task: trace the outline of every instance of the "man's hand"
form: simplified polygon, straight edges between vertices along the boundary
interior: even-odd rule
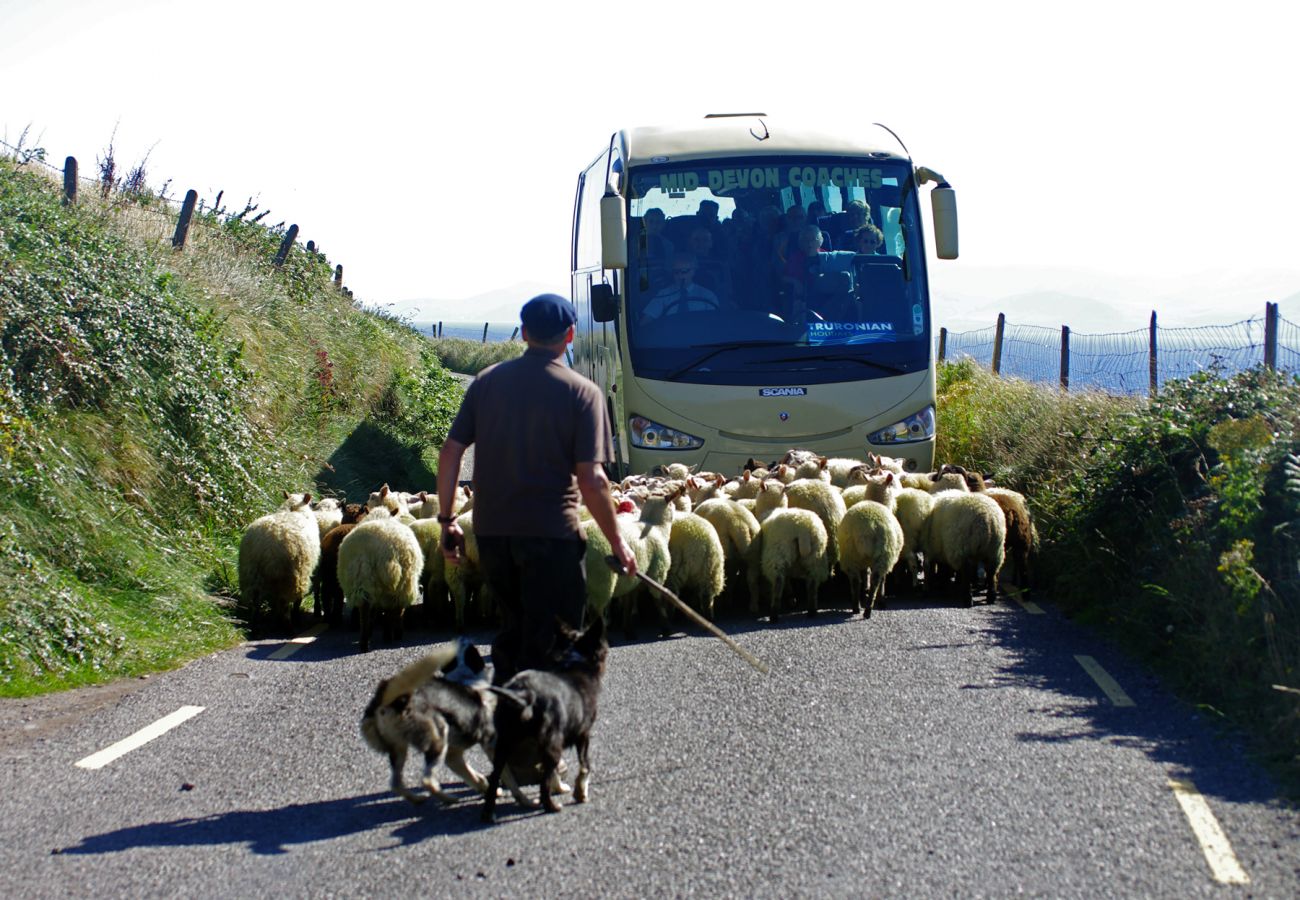
[[[440,543],[443,555],[446,561],[456,564],[460,561],[465,543],[464,534],[460,527],[455,521],[442,527],[442,535]]]
[[[620,534],[618,539],[612,546],[613,555],[617,557],[624,568],[626,576],[632,577],[636,575],[637,569],[635,554]]]

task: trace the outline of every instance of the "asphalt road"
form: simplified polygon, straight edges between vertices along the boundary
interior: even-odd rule
[[[369,749],[358,734],[360,714],[378,682],[448,633],[411,630],[402,645],[357,654],[355,633],[332,629],[277,660],[284,642],[253,642],[152,679],[106,706],[28,739],[1,744],[0,895],[7,897],[719,896],[1058,897],[1300,896],[1300,815],[1274,802],[1274,788],[1232,742],[1162,691],[1152,678],[1052,611],[1039,615],[1006,601],[969,610],[901,601],[865,621],[834,610],[810,620],[800,613],[776,626],[723,618],[724,627],[773,668],[762,677],[715,639],[699,635],[613,644],[594,737],[591,801],[551,816],[502,801],[496,826],[479,825],[479,798],[457,782],[454,806],[414,805],[387,793],[387,760]],[[203,708],[167,732],[95,770],[76,763],[186,706]],[[1204,850],[1170,780],[1192,781],[1222,835],[1228,855]],[[1118,705],[1080,664],[1091,656],[1135,705]]]

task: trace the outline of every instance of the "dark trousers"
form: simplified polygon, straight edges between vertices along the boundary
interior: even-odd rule
[[[582,629],[586,605],[585,541],[580,538],[567,539],[478,535],[477,539],[481,566],[485,581],[501,611],[503,629],[493,644],[494,683],[502,684],[518,671],[545,666],[556,632],[557,617],[573,628]]]

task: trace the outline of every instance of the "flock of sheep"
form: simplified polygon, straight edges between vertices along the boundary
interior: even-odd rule
[[[887,578],[895,592],[915,591],[922,572],[925,592],[935,595],[955,588],[959,601],[971,605],[973,588],[981,581],[989,601],[996,599],[999,571],[1009,558],[1018,582],[1028,582],[1028,560],[1037,536],[1023,495],[987,484],[981,475],[950,464],[929,474],[906,473],[900,460],[872,455],[866,460],[825,458],[805,450],[789,450],[779,462],[749,468],[736,478],[669,465],[658,474],[631,476],[614,487],[618,526],[636,553],[639,571],[672,590],[710,619],[720,598],[738,603],[743,585],[749,611],[777,619],[791,593],[801,593],[809,613],[817,612],[819,591],[837,570],[846,575],[854,611],[869,616],[885,595]],[[310,494],[287,494],[282,508],[249,524],[239,547],[240,596],[253,621],[267,610],[279,627],[290,628],[304,595],[311,589],[316,615],[340,622],[346,600],[359,616],[361,651],[368,650],[376,618],[381,620],[385,641],[400,639],[403,612],[423,597],[424,610],[436,616],[451,612],[456,628],[463,631],[468,614],[489,622],[495,617],[490,591],[485,590],[473,528],[472,495],[459,488],[453,505],[467,542],[459,564],[444,563],[434,494],[394,492],[386,485],[363,505],[325,498],[312,506]],[[644,588],[638,579],[615,574],[605,563],[611,547],[584,509],[588,613],[607,618],[618,605],[629,628]],[[667,629],[667,609],[656,603]]]

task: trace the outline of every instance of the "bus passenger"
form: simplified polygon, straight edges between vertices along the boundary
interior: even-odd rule
[[[867,255],[877,255],[884,242],[883,232],[876,226],[869,222],[850,232],[850,239],[847,248],[858,254]]]
[[[847,227],[839,236],[834,246],[844,249],[854,249],[855,243],[854,234],[861,227],[871,222],[870,207],[862,200],[853,200],[848,203],[846,210],[847,216]]]
[[[655,294],[646,305],[641,314],[642,321],[682,312],[713,311],[720,308],[718,297],[714,292],[694,282],[696,263],[694,256],[687,252],[680,252],[674,255],[672,270],[672,283]]]

